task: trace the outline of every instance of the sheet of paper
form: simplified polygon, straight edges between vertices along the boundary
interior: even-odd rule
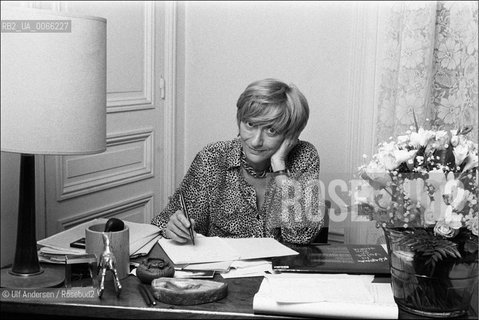
[[[229,271],[220,275],[225,279],[230,278],[250,277],[265,276],[266,272],[272,273],[272,265],[270,261],[263,259],[257,259],[253,260],[242,260],[234,261],[231,265],[231,267]]]
[[[387,283],[370,283],[369,291],[373,293],[374,302],[369,303],[347,302],[342,301],[338,302],[330,302],[326,301],[314,302],[283,303],[276,301],[273,296],[274,291],[270,285],[270,280],[265,278],[262,283],[257,294],[254,296],[253,305],[254,313],[280,315],[289,315],[309,317],[345,318],[348,319],[398,319],[398,309],[393,297],[391,286]],[[290,277],[290,280],[293,284],[297,279]],[[311,274],[313,278],[319,274]],[[274,275],[275,276],[284,276],[284,274]],[[297,273],[297,276],[304,276]]]
[[[71,254],[72,250],[79,252],[79,250],[82,250],[83,254],[85,254],[85,250],[72,248],[68,245],[73,242],[85,236],[85,229],[89,226],[100,223],[103,219],[95,219],[76,226],[61,232],[55,234],[47,238],[38,241],[37,243],[42,246],[45,246],[57,250],[57,253],[62,253],[62,250],[66,254]]]
[[[60,254],[64,255],[66,254],[79,255],[86,254],[85,249],[81,249],[73,248],[70,249],[66,248],[51,246],[47,246],[49,247],[40,247],[39,252],[46,254]]]
[[[140,241],[136,242],[138,249],[135,248],[130,248],[130,254],[131,252],[130,258],[134,258],[144,256],[148,254],[151,250],[153,247],[161,237],[161,235],[151,235],[153,236],[143,239],[148,242],[142,246],[143,243]],[[132,251],[135,250],[136,249],[136,251]]]
[[[227,272],[230,268],[230,267],[233,262],[234,261],[219,261],[221,262],[201,263],[189,264],[185,264],[175,265],[175,269],[178,270],[213,270],[219,272]]]
[[[158,240],[158,242],[168,256],[175,265],[182,264],[202,263],[224,261],[231,261],[239,259],[240,257],[237,251],[235,250],[225,242],[223,238],[217,237],[195,237],[195,246],[190,242],[182,244],[169,239],[162,238]]]
[[[252,268],[253,267],[266,265],[271,265],[271,261],[264,259],[250,259],[246,260],[239,260],[235,261],[231,264],[231,268],[240,269]]]
[[[209,270],[199,270],[197,271],[175,271],[174,278],[182,278],[199,279],[203,279],[214,278],[215,271]]]
[[[373,295],[368,289],[370,283],[366,282],[364,277],[360,275],[348,275],[334,276],[318,274],[314,277],[297,277],[293,278],[285,277],[285,278],[272,275],[267,276],[270,287],[273,293],[273,297],[277,302],[282,303],[317,302],[325,301],[330,302],[365,303],[373,303],[374,299]]]
[[[225,241],[233,248],[237,251],[241,258],[241,260],[250,259],[254,259],[293,255],[297,255],[297,252],[282,244],[276,240],[272,238],[224,238]]]
[[[137,223],[126,221],[123,222],[128,226],[129,230],[130,240],[130,252],[136,252],[146,244],[150,242],[154,238],[158,237],[160,233],[160,229],[156,226],[148,223]]]

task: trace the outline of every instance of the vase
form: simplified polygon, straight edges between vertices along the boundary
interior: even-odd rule
[[[453,238],[449,239],[434,235],[433,229],[423,228],[383,228],[385,233],[390,263],[392,289],[395,300],[399,308],[407,312],[422,316],[440,318],[461,316],[467,313],[470,307],[471,299],[478,280],[478,245],[477,238],[467,229],[460,229],[458,234]]]

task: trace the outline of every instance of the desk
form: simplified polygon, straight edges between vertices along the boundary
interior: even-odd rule
[[[98,297],[95,289],[95,297],[86,299],[76,298],[61,298],[62,293],[66,292],[66,288],[55,288],[36,290],[39,294],[44,294],[44,298],[34,299],[24,299],[12,296],[17,292],[12,289],[0,289],[2,293],[0,300],[1,313],[15,313],[59,316],[63,317],[141,319],[215,319],[245,319],[258,318],[275,319],[279,316],[257,315],[253,314],[253,297],[258,290],[263,277],[224,279],[218,274],[213,280],[226,282],[228,286],[228,295],[223,300],[207,304],[188,306],[179,306],[169,305],[158,302],[156,306],[148,307],[144,301],[138,289],[139,279],[132,275],[130,275],[121,281],[123,288],[119,298],[116,297],[112,281],[105,281],[105,291],[101,300]],[[158,244],[151,251],[149,256],[165,258],[165,254]],[[63,265],[57,265],[58,272],[64,272]],[[52,292],[56,297],[49,298]],[[3,295],[6,290],[9,296]],[[26,290],[20,290],[21,295]]]
[[[253,314],[253,298],[261,283],[263,277],[228,279],[223,279],[220,275],[215,276],[214,281],[225,281],[228,285],[228,296],[220,301],[206,304],[190,306],[176,306],[164,304],[160,302],[154,307],[147,307],[139,292],[137,287],[140,282],[135,276],[131,275],[122,280],[123,289],[119,298],[116,297],[112,282],[106,282],[105,292],[101,300],[96,294],[93,298],[62,298],[61,293],[68,289],[62,288],[56,288],[35,290],[39,293],[46,293],[44,298],[32,299],[24,299],[17,297],[13,297],[15,290],[11,289],[1,289],[0,307],[2,316],[16,314],[47,315],[49,319],[74,317],[85,318],[110,318],[133,319],[249,319],[262,319],[293,318],[257,314]],[[160,257],[163,253],[159,246],[155,246],[149,256]],[[416,319],[419,317],[400,311],[398,316],[402,319]],[[59,292],[60,291],[60,295],[53,297],[47,294]],[[63,272],[65,267],[58,265],[58,272]],[[3,292],[8,292],[9,297]],[[476,315],[469,318],[477,318]]]

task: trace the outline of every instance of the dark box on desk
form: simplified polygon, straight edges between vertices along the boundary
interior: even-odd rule
[[[381,245],[365,245],[343,244],[328,245],[326,244],[313,244],[306,246],[290,246],[300,254],[298,255],[273,258],[272,262],[273,270],[284,272],[334,273],[364,274],[385,275],[390,275],[388,254]]]

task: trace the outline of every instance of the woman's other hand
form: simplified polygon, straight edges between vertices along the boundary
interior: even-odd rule
[[[190,238],[189,231],[190,223],[183,212],[184,211],[178,210],[171,216],[167,224],[165,232],[166,237],[173,240],[177,242],[184,243],[191,239]],[[191,225],[194,231],[194,219],[191,219]],[[196,235],[193,230],[194,236]]]
[[[273,171],[284,170],[286,169],[286,160],[289,153],[298,143],[299,142],[298,137],[300,135],[293,135],[295,136],[285,138],[279,148],[271,157],[271,166],[273,170]]]

